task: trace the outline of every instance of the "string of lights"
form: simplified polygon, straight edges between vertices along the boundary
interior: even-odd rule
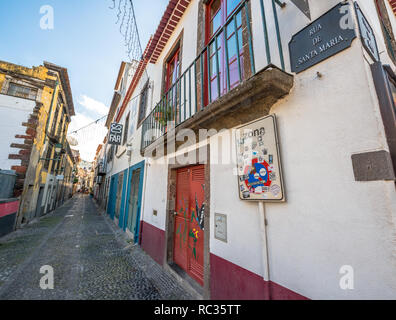
[[[142,49],[136,20],[134,8],[132,0],[112,0],[112,6],[108,7],[113,10],[117,10],[117,19],[116,24],[119,24],[120,33],[123,37],[127,55],[130,61],[137,60],[137,61],[141,60],[142,54]]]
[[[79,129],[75,130],[71,132],[70,133],[70,134],[74,134],[93,125],[96,124],[97,124],[102,120],[108,117],[107,116],[107,115],[104,116],[94,121]]]

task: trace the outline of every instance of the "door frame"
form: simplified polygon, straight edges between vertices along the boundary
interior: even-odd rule
[[[110,178],[109,202],[108,200],[108,203],[107,212],[110,216],[112,220],[114,219],[114,215],[116,202],[116,187],[118,183],[118,176],[119,175],[115,174]]]
[[[137,215],[136,217],[137,221],[136,228],[134,236],[134,243],[138,243],[140,231],[141,221],[140,216],[141,218],[142,198],[143,190],[144,176],[145,160],[144,160],[130,167],[129,170],[127,185],[126,191],[127,191],[125,203],[125,208],[122,228],[124,232],[126,231],[128,219],[129,211],[129,203],[131,187],[131,181],[133,174],[136,170],[140,169],[139,183],[138,190],[139,188],[138,195],[138,204]]]
[[[118,227],[122,228],[123,221],[125,214],[125,201],[127,193],[126,194],[127,189],[128,179],[128,169],[126,169],[118,173],[120,178],[121,173],[123,179],[122,184],[121,199],[119,211],[118,224],[117,222]]]
[[[178,163],[177,158],[170,159],[169,162],[175,164],[168,164],[168,171],[167,196],[165,242],[165,257],[164,266],[168,269],[174,271],[172,266],[174,263],[173,259],[174,251],[174,233],[175,219],[173,214],[176,209],[176,185],[177,169],[192,167],[199,165],[205,165],[205,192],[204,235],[204,272],[203,299],[210,299],[210,217],[210,145],[208,144],[195,149],[197,162],[189,165]],[[206,153],[206,159],[202,161],[199,155],[201,152]],[[186,276],[194,281],[189,275],[185,272]],[[185,281],[182,276],[181,280]],[[200,287],[200,286],[197,282],[197,286]],[[191,281],[187,281],[188,284]]]
[[[39,186],[37,202],[36,203],[36,207],[35,214],[33,218],[37,218],[41,216],[42,214],[42,210],[43,206],[42,205],[44,197],[45,191],[45,184],[44,186],[43,184]]]

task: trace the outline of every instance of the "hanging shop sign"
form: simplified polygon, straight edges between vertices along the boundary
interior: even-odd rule
[[[293,36],[289,44],[290,57],[291,61],[291,70],[297,73],[301,72],[344,50],[351,46],[352,41],[356,38],[356,34],[351,13],[351,5],[340,3],[335,7]]]
[[[371,26],[361,10],[358,4],[358,3],[355,2],[355,9],[356,11],[359,28],[360,33],[363,45],[363,46],[367,52],[368,52],[372,59],[376,62],[380,60],[377,44],[375,35],[373,30]]]
[[[311,20],[311,17],[309,4],[308,0],[291,0],[297,7],[297,8],[307,16],[307,18]]]
[[[112,123],[110,127],[109,137],[108,142],[110,145],[121,145],[122,137],[123,125],[121,124],[116,123]]]
[[[279,153],[276,119],[275,115],[271,115],[266,117],[252,122],[237,129],[236,134],[237,166],[239,190],[240,199],[243,200],[285,201],[285,196],[282,177],[281,163]]]

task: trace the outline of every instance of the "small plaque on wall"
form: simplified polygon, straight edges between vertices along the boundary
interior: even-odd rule
[[[215,238],[224,242],[227,242],[227,216],[224,214],[215,213]]]

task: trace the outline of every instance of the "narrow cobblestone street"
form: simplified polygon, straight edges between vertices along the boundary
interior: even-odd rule
[[[41,220],[0,239],[0,299],[79,300],[127,300],[192,299],[190,295],[178,285],[177,281],[168,274],[137,246],[127,242],[125,237],[97,207],[88,196],[77,195],[62,206]],[[44,290],[40,288],[40,268],[45,265],[53,266],[54,272],[54,290]]]

